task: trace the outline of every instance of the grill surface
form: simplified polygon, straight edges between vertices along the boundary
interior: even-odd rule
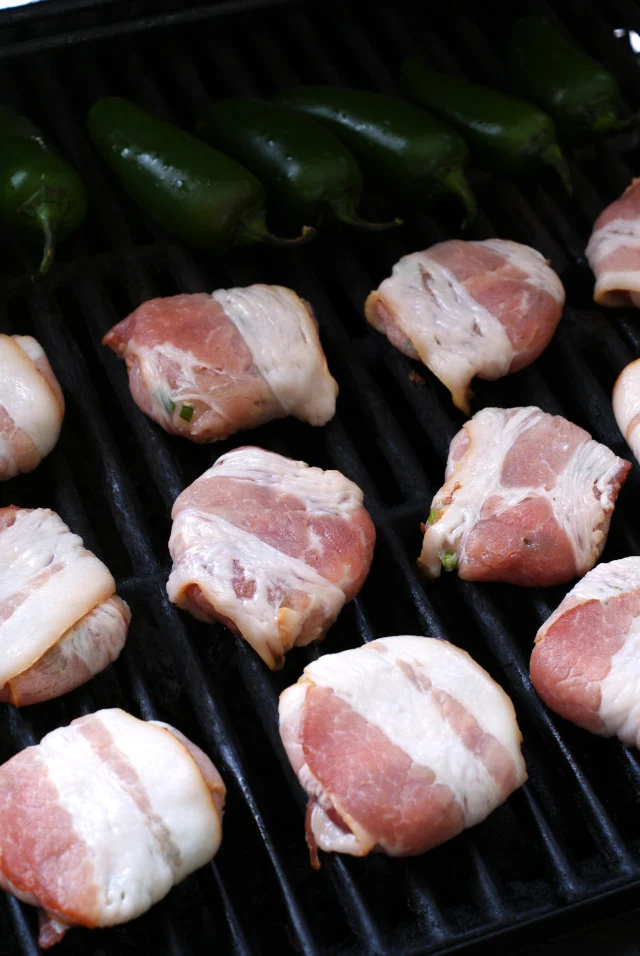
[[[0,329],[35,335],[46,348],[69,406],[59,447],[35,472],[0,487],[1,504],[53,507],[111,568],[134,612],[129,641],[118,662],[83,688],[46,706],[0,710],[0,761],[81,714],[110,705],[173,723],[211,753],[229,788],[223,847],[212,865],[195,874],[141,920],[107,932],[72,931],[59,954],[166,953],[431,953],[491,945],[491,951],[586,917],[581,907],[598,899],[608,912],[640,898],[640,763],[637,753],[584,733],[545,710],[528,682],[527,663],[534,633],[565,591],[469,585],[452,576],[425,586],[414,568],[420,544],[419,525],[442,478],[448,443],[463,421],[436,380],[367,328],[361,313],[364,300],[401,255],[457,234],[458,210],[445,205],[432,216],[410,216],[404,230],[370,237],[329,229],[305,249],[283,253],[248,250],[218,260],[193,254],[154,228],[126,198],[93,152],[82,127],[92,99],[107,93],[125,95],[189,128],[208,99],[232,93],[263,94],[296,82],[348,83],[394,92],[393,71],[403,54],[425,50],[436,66],[496,85],[505,84],[503,47],[509,25],[489,5],[451,1],[426,12],[417,2],[373,4],[364,24],[351,0],[288,4],[238,14],[222,3],[206,9],[166,0],[153,8],[170,25],[150,30],[143,5],[92,2],[77,5],[52,0],[35,23],[25,10],[0,22],[0,100],[29,115],[54,137],[84,175],[91,195],[91,215],[79,233],[62,247],[50,278],[33,282],[25,253],[4,234],[0,282]],[[276,698],[313,656],[398,632],[446,636],[469,651],[513,697],[523,735],[530,782],[482,825],[418,859],[324,857],[320,874],[311,871],[304,841],[302,793],[289,768],[277,734]],[[283,671],[272,676],[249,648],[220,627],[205,626],[175,611],[165,598],[171,506],[175,496],[222,452],[249,441],[326,468],[335,466],[361,485],[379,533],[372,571],[358,599],[345,609],[322,648],[293,651]],[[200,291],[256,281],[288,284],[314,304],[331,370],[342,387],[335,420],[319,431],[291,420],[276,422],[213,447],[198,447],[165,434],[137,410],[130,397],[123,363],[99,344],[104,331],[150,296]],[[638,137],[630,134],[575,153],[572,165],[576,194],[571,202],[545,179],[517,185],[473,174],[482,211],[470,238],[507,237],[534,245],[549,258],[567,286],[568,306],[556,338],[534,367],[495,384],[477,383],[475,406],[534,404],[565,415],[624,456],[630,455],[613,420],[609,397],[616,374],[640,352],[637,312],[595,310],[583,250],[593,219],[632,179]],[[640,106],[640,78],[626,39],[613,36],[616,27],[640,27],[640,9],[628,0],[610,0],[600,8],[575,0],[561,8],[577,42],[618,72],[630,108]],[[615,512],[605,559],[639,553],[640,517],[633,500],[640,492],[640,470],[635,466]],[[0,954],[36,954],[34,912],[8,897],[0,899]],[[527,4],[515,2],[514,13],[529,12]]]

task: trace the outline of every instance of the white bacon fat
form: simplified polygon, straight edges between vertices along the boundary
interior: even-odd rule
[[[502,689],[465,652],[444,641],[412,636],[399,636],[378,640],[355,650],[324,656],[308,665],[299,681],[280,696],[280,733],[290,761],[310,799],[307,812],[307,835],[313,864],[317,866],[317,849],[363,856],[375,848],[395,857],[422,853],[481,821],[527,779],[526,770],[520,749],[521,739],[512,703]]]
[[[394,266],[392,274],[366,301],[365,317],[377,329],[385,333],[393,344],[411,357],[419,358],[451,392],[454,403],[465,412],[469,410],[470,383],[474,376],[494,380],[529,365],[548,344],[560,319],[565,296],[562,283],[538,251],[511,241],[495,239],[478,242],[449,241],[404,257]]]
[[[372,522],[363,506],[362,491],[337,471],[326,471],[256,448],[243,448],[224,455],[176,500],[172,513],[173,525],[169,548],[174,564],[166,587],[171,600],[203,620],[220,619],[241,634],[272,669],[280,665],[286,652],[294,645],[300,646],[322,637],[347,601],[356,595],[369,569],[375,536]]]
[[[43,350],[37,341],[29,336],[11,336],[0,333],[0,480],[6,480],[18,474],[33,470],[54,447],[59,437],[64,413],[64,402],[61,390]]]
[[[111,330],[102,341],[126,360],[132,394],[139,407],[168,431],[202,443],[222,439],[240,429],[251,428],[275,418],[291,415],[320,426],[334,416],[337,385],[329,372],[311,308],[289,288],[258,284],[247,287],[216,291],[210,296],[203,294],[183,295],[147,301]]]
[[[606,736],[616,735],[626,745],[640,746],[640,557],[634,556],[600,565],[587,574],[567,595],[556,610],[539,630],[531,660],[531,680],[538,693],[553,710],[587,730]]]
[[[487,408],[476,414],[452,441],[444,484],[433,500],[425,532],[419,564],[429,577],[439,577],[443,564],[450,570],[456,566],[461,577],[470,580],[502,581],[529,586],[546,586],[560,583],[586,573],[593,566],[604,546],[617,495],[631,465],[591,438],[587,432],[560,417],[550,415],[533,406],[513,409]]]
[[[47,509],[28,510],[11,507],[0,510],[0,700],[9,700],[16,705],[29,704],[56,697],[78,686],[103,669],[118,656],[125,642],[130,618],[129,608],[115,593],[115,581],[105,565],[83,545],[82,539],[71,532],[58,515]]]
[[[220,846],[225,787],[215,767],[202,751],[168,725],[142,721],[114,708],[83,717],[46,735],[38,746],[27,748],[0,767],[0,886],[26,902],[43,908],[40,943],[45,949],[59,941],[66,930],[76,924],[91,928],[117,925],[141,915],[193,871],[210,861]]]
[[[618,307],[628,305],[640,306],[640,179],[634,179],[622,196],[607,207],[596,220],[586,251],[587,258],[596,278],[594,297],[595,302],[606,307]]]
[[[249,287],[215,291],[212,298],[220,304],[247,344],[257,367],[286,415],[293,415],[313,425],[323,425],[334,416],[337,384],[329,374],[325,357],[321,347],[316,324],[307,306],[292,290],[280,286],[254,285]]]

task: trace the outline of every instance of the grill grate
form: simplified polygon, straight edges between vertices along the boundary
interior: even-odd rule
[[[174,723],[212,754],[229,788],[223,845],[214,863],[188,879],[143,919],[108,932],[74,930],[59,950],[73,955],[157,951],[170,954],[296,952],[308,954],[429,953],[507,945],[583,919],[586,903],[612,912],[637,900],[640,892],[640,759],[614,741],[599,740],[557,719],[543,707],[528,682],[527,663],[533,635],[564,592],[472,585],[450,577],[426,586],[415,570],[420,522],[441,479],[448,445],[462,421],[439,384],[366,327],[361,313],[364,299],[403,254],[455,234],[457,210],[411,217],[403,230],[374,237],[330,230],[306,248],[283,253],[247,249],[219,260],[193,254],[154,228],[127,199],[92,151],[82,127],[92,99],[108,93],[131,96],[149,108],[188,127],[209,99],[231,93],[263,94],[299,81],[347,83],[394,92],[394,70],[402,54],[426,50],[435,65],[498,86],[505,83],[504,44],[507,29],[496,4],[454,0],[427,15],[416,1],[375,5],[362,23],[354,0],[274,5],[220,3],[205,7],[163,0],[149,18],[145,4],[86,0],[80,17],[65,0],[51,0],[33,15],[24,9],[0,20],[0,100],[28,114],[55,138],[84,175],[92,198],[90,220],[60,251],[57,266],[45,281],[32,282],[25,253],[4,235],[0,288],[0,329],[36,335],[49,355],[67,398],[68,409],[60,445],[35,473],[0,487],[1,503],[53,507],[110,567],[134,613],[128,644],[116,665],[64,699],[18,712],[7,706],[0,711],[0,761],[80,714],[111,705]],[[325,857],[319,874],[309,868],[303,830],[303,796],[280,746],[277,730],[277,696],[315,655],[397,632],[448,636],[469,651],[513,696],[524,738],[530,782],[482,825],[418,859]],[[324,646],[292,652],[283,671],[273,676],[239,638],[176,613],[164,593],[171,503],[219,454],[248,440],[327,468],[338,468],[362,486],[379,534],[372,571],[359,597],[345,609]],[[331,370],[341,385],[337,418],[320,431],[293,421],[277,421],[213,447],[197,447],[166,435],[135,409],[122,364],[99,340],[109,327],[150,296],[207,290],[255,281],[289,284],[314,304]],[[504,235],[539,247],[564,278],[570,304],[553,343],[535,366],[499,383],[477,383],[475,406],[533,404],[564,414],[624,456],[629,454],[614,424],[609,398],[616,373],[640,351],[637,317],[630,310],[604,315],[594,310],[583,248],[595,215],[629,183],[637,156],[637,137],[630,134],[577,152],[571,161],[577,195],[570,202],[547,179],[516,185],[473,172],[481,213],[470,238]],[[630,0],[611,0],[601,8],[584,0],[566,0],[561,14],[578,42],[618,72],[630,108],[640,105],[637,65],[613,28],[640,26],[640,8]],[[606,558],[640,552],[640,517],[631,503],[640,490],[640,472],[635,464],[614,516]],[[0,954],[37,954],[34,913],[11,898],[0,899]],[[529,12],[527,2],[516,0],[513,13]]]

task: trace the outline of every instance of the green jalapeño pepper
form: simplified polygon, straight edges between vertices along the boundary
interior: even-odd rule
[[[313,237],[316,231],[305,226],[300,237],[285,239],[270,234],[265,221],[266,194],[260,182],[237,162],[171,124],[149,114],[133,102],[115,96],[96,101],[89,112],[88,129],[93,142],[132,199],[155,221],[173,235],[198,248],[218,252],[230,246],[264,243],[283,245],[297,244]]]
[[[196,127],[203,139],[227,153],[254,173],[264,185],[270,198],[286,213],[302,222],[318,223],[325,219],[333,219],[366,229],[383,229],[400,224],[399,220],[389,223],[370,223],[360,218],[356,211],[363,189],[362,174],[353,156],[331,132],[311,117],[281,105],[252,98],[237,97],[221,101],[213,105]]]
[[[456,194],[466,210],[466,223],[472,221],[476,213],[476,202],[463,172],[469,158],[467,146],[457,132],[421,109],[400,99],[376,93],[329,86],[303,86],[277,95],[276,100],[315,117],[328,127],[355,156],[365,173],[378,180],[383,187],[414,204],[421,204],[448,192]]]
[[[0,218],[23,239],[32,244],[38,243],[44,248],[39,268],[40,274],[46,274],[54,261],[56,242],[72,234],[86,216],[87,204],[85,188],[79,176],[66,160],[59,155],[38,129],[29,120],[0,106]]]
[[[571,192],[569,169],[557,142],[555,126],[550,116],[532,104],[492,89],[428,69],[418,58],[409,58],[403,65],[401,71],[401,84],[406,95],[420,105],[431,110],[461,133],[480,164],[489,169],[514,176],[528,173],[543,164],[549,165],[559,174],[566,189]]]
[[[549,21],[541,17],[526,17],[517,21],[511,37],[509,52],[510,65],[516,81],[523,92],[553,117],[561,138],[577,143],[587,140],[590,136],[622,130],[640,122],[640,114],[621,120],[622,96],[617,80],[600,64],[568,42]]]

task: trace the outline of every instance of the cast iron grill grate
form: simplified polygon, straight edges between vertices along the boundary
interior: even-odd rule
[[[0,329],[35,334],[47,351],[67,397],[68,410],[60,445],[35,473],[0,487],[1,503],[53,507],[111,567],[134,614],[128,644],[116,665],[70,696],[20,712],[5,706],[0,713],[0,761],[80,714],[111,705],[174,723],[212,754],[229,788],[223,846],[214,863],[193,876],[141,920],[108,932],[70,932],[59,953],[265,953],[435,953],[473,946],[514,946],[514,940],[581,917],[580,906],[597,900],[610,911],[640,893],[640,764],[637,754],[579,731],[548,713],[529,686],[527,664],[533,635],[563,593],[466,584],[449,577],[427,587],[415,571],[422,521],[441,478],[448,444],[462,422],[439,383],[364,325],[362,302],[401,255],[456,234],[458,210],[444,207],[431,216],[410,216],[404,230],[370,237],[333,229],[302,250],[284,253],[248,250],[218,260],[193,254],[154,228],[129,202],[90,147],[82,125],[91,100],[107,93],[125,95],[189,128],[209,98],[235,93],[264,94],[299,81],[347,83],[394,92],[394,70],[403,54],[425,49],[436,65],[499,86],[506,82],[503,52],[508,26],[494,7],[456,0],[428,13],[415,2],[374,4],[363,21],[354,0],[280,4],[156,4],[124,4],[51,0],[37,19],[25,12],[0,22],[0,100],[28,114],[53,136],[86,177],[92,212],[83,229],[61,248],[58,264],[46,281],[33,282],[24,253],[4,234],[0,283]],[[448,636],[474,656],[513,696],[523,734],[530,782],[483,824],[424,857],[409,860],[325,858],[319,875],[310,870],[303,832],[303,796],[288,766],[277,735],[276,698],[313,655],[397,632]],[[283,671],[272,676],[248,647],[221,628],[206,627],[175,611],[165,598],[171,506],[175,496],[223,451],[249,441],[347,474],[362,486],[379,534],[372,572],[358,599],[346,608],[323,647],[292,652]],[[208,290],[256,281],[290,284],[314,305],[330,367],[342,387],[335,420],[319,431],[290,420],[273,423],[214,447],[197,447],[166,435],[138,411],[130,398],[123,364],[99,343],[107,329],[149,296]],[[534,367],[500,383],[478,383],[475,406],[533,404],[564,414],[623,455],[630,454],[615,426],[608,397],[616,375],[640,350],[637,316],[630,310],[605,315],[593,308],[584,248],[594,216],[628,184],[637,160],[637,135],[630,134],[575,153],[572,163],[577,195],[570,201],[547,179],[518,185],[473,174],[482,212],[470,238],[499,235],[530,243],[547,255],[567,286],[569,306],[555,340]],[[630,108],[640,105],[638,66],[614,27],[640,28],[640,9],[630,0],[613,0],[605,5],[567,0],[561,16],[583,47],[618,71]],[[640,552],[640,518],[632,502],[640,490],[640,470],[635,466],[615,512],[606,558]],[[34,912],[4,896],[0,901],[0,954],[36,954]],[[528,12],[527,3],[515,2],[513,13]]]

